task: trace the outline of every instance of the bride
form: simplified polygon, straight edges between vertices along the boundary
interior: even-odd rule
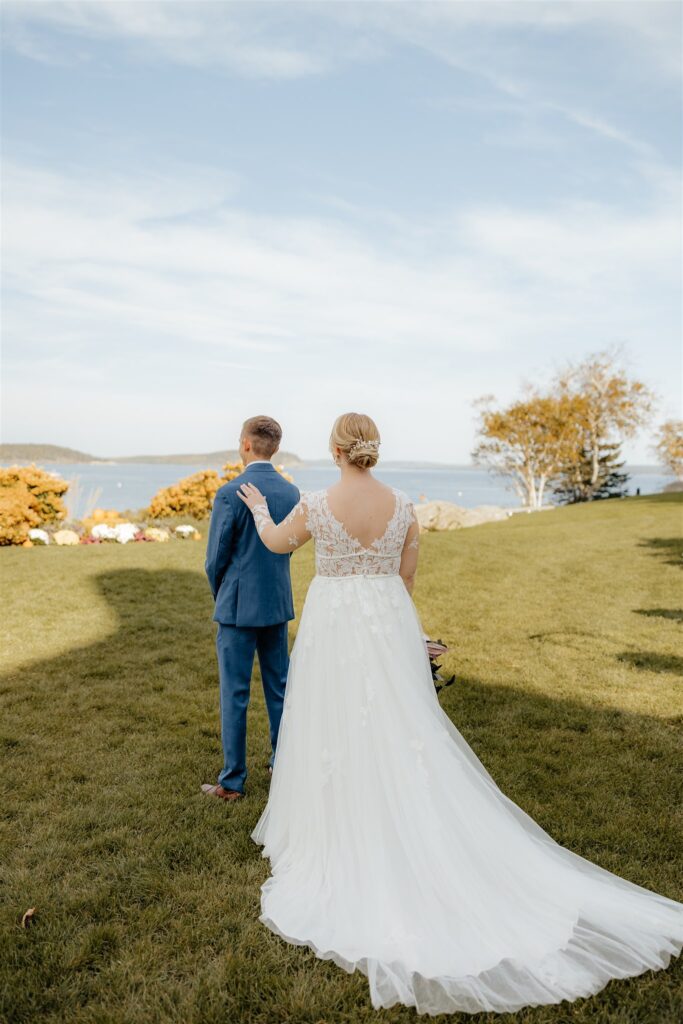
[[[370,417],[351,412],[336,419],[329,444],[342,478],[330,489],[303,493],[298,504],[278,526],[272,522],[265,499],[253,484],[243,484],[241,497],[250,508],[263,543],[273,552],[286,553],[314,538],[317,571],[306,597],[290,664],[269,800],[251,836],[271,861],[272,874],[262,887],[260,920],[286,941],[305,946],[350,972],[358,968],[368,976],[372,1005],[378,1009],[402,1003],[422,1013],[505,1011],[592,995],[610,981],[666,967],[683,945],[683,904],[624,880],[562,847],[501,791],[444,712],[435,693],[421,625],[411,595],[418,559],[419,527],[408,495],[378,482],[369,470],[378,461],[379,433]]]

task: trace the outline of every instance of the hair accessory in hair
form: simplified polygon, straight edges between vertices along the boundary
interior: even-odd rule
[[[366,449],[370,449],[377,452],[379,448],[380,442],[378,439],[374,440],[369,440],[367,441],[359,438],[354,441],[349,448],[347,454],[361,448]]]

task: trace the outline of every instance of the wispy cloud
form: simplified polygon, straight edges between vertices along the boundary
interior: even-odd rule
[[[531,30],[544,36],[586,29],[616,34],[663,74],[680,75],[681,6],[666,0],[645,0],[639,2],[500,0],[459,0],[452,2],[425,0],[374,0],[342,3],[304,2],[215,3],[202,0],[144,0],[110,0],[34,3],[5,0],[3,11],[6,42],[36,60],[62,60],[39,34],[46,26],[63,34],[51,44],[68,49],[76,61],[85,55],[73,41],[113,39],[146,46],[149,54],[195,66],[224,67],[245,75],[290,78],[325,73],[350,61],[378,59],[398,43],[423,48],[445,61],[488,79],[504,92],[517,96],[524,87],[523,65],[518,74],[501,70],[514,55],[502,31]],[[503,62],[490,59],[496,54],[507,59]]]
[[[4,6],[7,43],[26,56],[50,62],[63,59],[66,52],[76,62],[83,59],[82,42],[113,39],[129,44],[140,57],[163,58],[190,66],[224,68],[249,77],[295,78],[323,73],[332,65],[329,47],[303,47],[282,37],[287,35],[282,8],[279,13],[269,4],[250,9],[250,5],[191,2],[98,0],[98,2],[8,3]],[[45,27],[58,31],[50,47],[40,34]]]
[[[512,398],[521,377],[543,376],[558,362],[621,341],[634,353],[637,372],[675,402],[680,323],[680,176],[672,144],[681,9],[670,3],[513,2],[221,3],[216,2],[98,2],[3,3],[4,44],[16,54],[9,62],[3,168],[5,416],[14,440],[49,439],[106,453],[214,448],[254,409],[270,411],[288,424],[287,445],[305,455],[323,455],[330,415],[345,407],[366,407],[382,420],[388,456],[466,459],[472,439],[472,399],[485,391]]]
[[[563,289],[569,308],[594,302],[593,282],[600,277],[599,292],[648,275],[662,283],[675,280],[678,231],[675,206],[665,204],[648,214],[622,213],[594,202],[568,202],[546,213],[495,206],[471,206],[433,223],[392,216],[394,241],[388,245],[373,240],[374,213],[358,207],[355,228],[336,218],[268,217],[245,213],[214,182],[216,206],[211,219],[187,217],[190,196],[206,196],[208,172],[190,178],[186,168],[177,176],[90,181],[8,164],[5,168],[5,231],[9,287],[73,311],[102,313],[175,334],[181,339],[220,344],[253,345],[265,336],[358,341],[414,342],[416,331],[432,346],[458,344],[458,335],[466,334],[465,347],[484,351],[514,344],[515,319],[528,331],[520,290],[509,287],[509,277],[527,273],[529,286]],[[498,332],[501,317],[513,332],[507,341]],[[529,315],[538,325],[544,311],[535,306]]]
[[[91,180],[9,165],[5,170],[5,256],[7,299],[5,330],[18,357],[8,359],[7,372],[22,399],[54,375],[54,353],[59,353],[63,376],[82,380],[82,366],[98,365],[101,387],[108,377],[119,390],[130,364],[147,384],[161,375],[170,402],[182,401],[187,378],[181,364],[184,351],[208,382],[212,374],[259,366],[274,397],[280,385],[309,398],[311,388],[339,387],[343,380],[372,383],[391,378],[393,396],[401,392],[394,369],[401,367],[402,389],[413,390],[413,406],[428,415],[431,389],[423,391],[438,365],[440,382],[465,409],[472,397],[466,367],[487,367],[487,383],[508,389],[517,385],[509,370],[523,348],[527,366],[539,365],[552,354],[623,338],[642,345],[650,335],[662,288],[674,287],[678,240],[675,210],[666,202],[648,214],[619,214],[598,204],[570,202],[545,213],[498,207],[474,207],[429,224],[394,218],[392,241],[379,246],[373,235],[374,217],[358,210],[355,226],[330,218],[270,217],[247,214],[231,203],[229,191],[210,220],[173,216],[188,211],[188,197],[206,190],[206,172],[191,180],[186,167],[177,178]],[[24,376],[27,360],[35,366],[29,382]]]

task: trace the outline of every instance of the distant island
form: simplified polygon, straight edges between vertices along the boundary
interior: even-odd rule
[[[0,444],[0,462],[72,463],[109,464],[129,463],[156,464],[178,464],[216,466],[221,466],[228,461],[235,462],[240,460],[239,452],[235,449],[194,454],[146,455],[102,457],[65,447],[47,444]],[[274,460],[278,464],[289,466],[303,465],[302,460],[295,454],[279,450]]]
[[[236,462],[240,460],[239,452],[234,449],[195,454],[145,455],[101,457],[59,445],[26,443],[28,444],[0,444],[0,463],[50,463],[73,464],[79,463],[98,464],[170,464],[215,467],[220,467],[227,462]],[[470,470],[478,468],[471,463],[446,463],[429,461],[399,460],[382,460],[382,467],[406,470],[423,470],[436,469]],[[276,464],[288,467],[311,467],[330,466],[330,457],[319,459],[303,459],[291,452],[279,451],[273,460]],[[663,473],[662,468],[656,465],[627,465],[627,470],[632,473]]]
[[[0,463],[25,462],[71,464],[83,463],[92,464],[154,464],[203,465],[209,468],[240,460],[239,452],[235,449],[195,454],[143,455],[102,457],[59,445],[26,443],[22,444],[0,444]],[[453,464],[425,461],[383,460],[383,466],[406,469],[441,469],[445,468],[462,469],[474,468],[471,463]],[[291,452],[279,451],[273,461],[277,464],[289,467],[306,466],[313,467],[330,465],[330,457],[319,459],[303,459]]]

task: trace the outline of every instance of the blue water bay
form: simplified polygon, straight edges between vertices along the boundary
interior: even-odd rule
[[[94,506],[129,511],[143,509],[158,490],[208,466],[202,465],[143,463],[48,463],[43,467],[71,482],[71,502],[75,516],[83,515]],[[417,466],[378,465],[374,472],[378,479],[403,490],[414,500],[445,500],[469,508],[486,504],[512,508],[519,507],[520,501],[510,483],[481,469],[456,466],[421,467]],[[339,478],[338,470],[331,464],[305,464],[287,469],[301,490],[315,490],[329,486]],[[655,468],[636,467],[629,481],[629,494],[635,494],[638,487],[642,494],[659,492],[671,479]],[[552,502],[552,495],[548,494],[546,499]]]

